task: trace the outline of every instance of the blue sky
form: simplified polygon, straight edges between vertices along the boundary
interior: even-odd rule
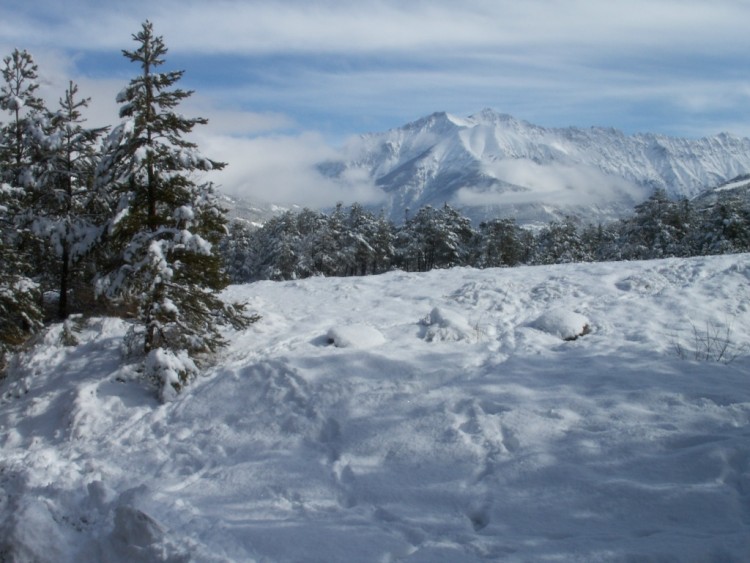
[[[230,191],[250,190],[250,195],[265,199],[281,181],[290,187],[283,193],[293,199],[303,193],[312,204],[338,196],[335,188],[314,175],[313,162],[331,156],[349,135],[393,128],[438,110],[465,116],[489,107],[542,126],[613,126],[628,133],[649,132],[695,137],[723,132],[750,136],[750,2],[739,0],[611,0],[462,0],[362,0],[252,1],[131,0],[124,2],[84,0],[5,0],[0,7],[0,47],[6,55],[15,47],[28,49],[38,62],[45,94],[54,104],[70,78],[79,83],[82,93],[92,97],[91,124],[117,123],[115,95],[138,70],[119,53],[134,46],[131,37],[148,18],[169,47],[166,67],[186,70],[182,85],[196,90],[183,112],[208,117],[211,122],[201,134],[205,152],[230,162],[220,182]]]

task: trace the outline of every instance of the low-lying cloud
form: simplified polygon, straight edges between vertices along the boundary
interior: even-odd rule
[[[248,138],[223,135],[202,136],[200,143],[203,152],[209,157],[213,155],[230,163],[225,169],[208,175],[225,193],[258,202],[281,204],[293,204],[316,208],[334,206],[338,201],[347,204],[357,202],[368,204],[382,202],[384,195],[367,174],[360,171],[351,171],[337,180],[323,175],[317,167],[321,162],[340,159],[339,153],[327,144],[320,135],[313,133],[304,133],[297,135],[273,135]]]
[[[513,186],[507,189],[480,190],[468,187],[462,188],[457,194],[457,202],[462,205],[474,206],[495,205],[518,205],[541,202],[555,205],[572,206],[593,206],[610,204],[614,201],[637,202],[647,196],[648,190],[623,178],[610,175],[589,166],[557,163],[552,162],[542,164],[526,159],[506,159],[494,163],[489,171],[496,178]]]

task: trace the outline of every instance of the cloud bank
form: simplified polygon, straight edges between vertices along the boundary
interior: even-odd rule
[[[198,139],[205,155],[221,155],[221,159],[230,163],[227,168],[207,178],[215,182],[226,193],[259,202],[314,207],[327,207],[339,202],[346,204],[357,202],[365,204],[377,203],[383,200],[383,193],[368,176],[354,172],[339,180],[328,178],[321,174],[317,167],[320,162],[339,159],[339,153],[327,145],[319,135],[312,133],[298,135],[274,135],[251,138],[205,135]]]
[[[457,204],[471,206],[498,205],[518,205],[543,202],[554,205],[573,206],[593,206],[606,205],[614,201],[637,202],[648,196],[648,190],[626,179],[610,176],[592,167],[574,166],[553,162],[541,164],[527,159],[506,159],[494,163],[490,172],[494,177],[522,189],[518,190],[479,190],[471,188],[462,188],[457,195]]]

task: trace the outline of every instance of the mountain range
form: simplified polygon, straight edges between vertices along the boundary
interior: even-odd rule
[[[673,198],[695,198],[750,171],[750,139],[725,133],[697,139],[680,138],[648,133],[629,135],[613,128],[591,127],[545,128],[487,108],[477,114],[463,118],[439,112],[386,132],[364,134],[350,141],[344,148],[340,160],[323,162],[317,168],[326,176],[342,180],[351,175],[358,177],[365,175],[383,191],[384,203],[380,205],[391,219],[400,223],[408,213],[426,205],[440,206],[447,202],[475,221],[497,216],[514,217],[521,224],[543,223],[571,213],[590,221],[610,220],[631,212],[634,205],[645,199],[656,189],[663,189]]]

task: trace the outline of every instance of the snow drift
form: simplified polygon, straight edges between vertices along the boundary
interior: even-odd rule
[[[750,553],[750,289],[750,254],[685,260],[574,265],[493,270],[453,269],[420,274],[394,272],[376,277],[256,283],[228,288],[226,297],[245,301],[264,318],[244,332],[226,332],[230,344],[213,367],[172,401],[162,405],[121,350],[126,321],[91,318],[79,332],[77,346],[64,346],[61,326],[52,327],[18,358],[0,387],[0,559],[38,562],[125,561],[451,561],[654,560],[741,561]],[[707,344],[693,338],[692,325],[732,326],[726,344],[736,351],[733,362],[703,362],[676,351]],[[579,331],[584,323],[593,329],[585,337],[565,342],[566,330]]]

